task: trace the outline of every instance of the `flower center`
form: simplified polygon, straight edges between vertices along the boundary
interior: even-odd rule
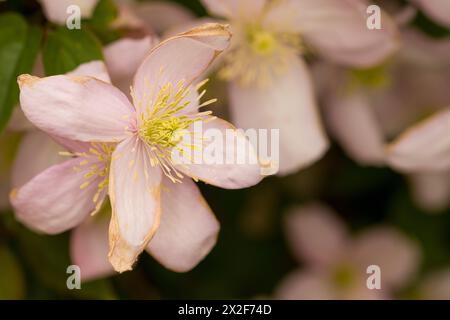
[[[171,148],[176,146],[181,140],[186,131],[191,125],[191,124],[200,119],[186,115],[181,115],[178,113],[191,103],[186,98],[189,93],[189,89],[184,88],[182,84],[177,85],[174,89],[172,84],[169,83],[162,87],[149,109],[141,113],[141,125],[139,131],[139,137],[150,146],[166,148]]]
[[[260,55],[267,55],[271,54],[275,51],[277,44],[275,37],[275,35],[267,31],[259,29],[249,30],[248,39],[250,45],[254,52]]]
[[[211,111],[197,112],[197,109],[191,111],[187,109],[192,102],[188,98],[191,88],[185,87],[182,80],[174,86],[171,82],[166,83],[154,96],[149,98],[144,97],[142,101],[136,101],[132,93],[135,102],[140,113],[138,134],[141,140],[147,144],[150,148],[149,156],[152,166],[159,165],[167,177],[168,177],[174,182],[180,182],[179,178],[183,177],[175,168],[171,159],[173,148],[177,148],[182,154],[186,147],[194,149],[195,147],[194,143],[188,146],[183,143],[182,146],[179,146],[185,136],[193,134],[190,129],[194,122],[203,120],[212,113]],[[216,98],[200,104],[198,108],[203,107],[215,102]],[[204,80],[194,89],[198,90],[208,81]],[[196,99],[200,100],[204,95],[207,90],[203,90]],[[155,90],[149,90],[150,93]]]
[[[332,279],[335,286],[339,288],[344,289],[351,287],[354,282],[354,270],[351,265],[345,264],[341,264],[336,267],[332,275]]]
[[[225,57],[225,65],[220,72],[220,76],[227,80],[235,80],[244,86],[252,85],[265,86],[270,85],[276,76],[285,73],[288,69],[292,58],[302,52],[301,39],[298,34],[273,31],[263,28],[260,24],[242,25],[238,23],[234,26],[235,32],[235,39],[229,52]]]

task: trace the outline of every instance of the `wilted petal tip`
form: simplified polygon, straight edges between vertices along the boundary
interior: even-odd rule
[[[28,74],[23,74],[18,76],[17,81],[20,88],[21,88],[26,85],[31,85],[36,82],[39,78]]]

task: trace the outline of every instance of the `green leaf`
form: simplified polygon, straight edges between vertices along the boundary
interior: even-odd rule
[[[113,22],[117,18],[118,14],[118,10],[113,0],[100,0],[95,9],[90,21],[91,24],[99,26],[107,26]]]
[[[44,47],[43,54],[43,59],[45,71],[47,75],[65,74],[66,73],[73,70],[81,64],[84,63],[95,60],[103,60],[101,45],[97,38],[86,28],[79,30],[70,30],[64,27],[60,27],[55,30],[50,32]]]
[[[6,245],[0,243],[0,261],[1,265],[0,280],[0,300],[9,299],[23,299],[25,296],[25,283],[24,279],[20,265],[11,251]]]
[[[0,15],[0,59],[2,66],[0,69],[0,131],[4,128],[10,117],[14,106],[18,103],[19,94],[19,90],[16,79],[19,74],[31,72],[38,52],[42,36],[41,30],[36,27],[29,27],[21,16],[12,13]]]

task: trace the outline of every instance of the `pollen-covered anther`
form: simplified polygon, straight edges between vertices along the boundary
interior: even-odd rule
[[[151,166],[160,166],[164,174],[174,182],[180,182],[183,176],[174,166],[171,159],[171,153],[174,148],[183,153],[185,147],[195,149],[195,144],[187,145],[182,143],[185,136],[192,134],[189,129],[197,121],[203,120],[212,113],[210,111],[200,112],[189,112],[188,107],[192,102],[188,100],[191,88],[184,85],[184,81],[181,81],[174,85],[169,81],[156,92],[153,87],[147,84],[150,94],[143,96],[148,101],[137,101],[141,111],[140,115],[139,136],[146,144],[148,148],[149,157]],[[215,102],[216,98],[199,105],[198,107],[203,107]],[[200,89],[207,81],[203,81],[197,85],[196,90]],[[206,91],[204,89],[200,94],[198,99],[202,98]]]

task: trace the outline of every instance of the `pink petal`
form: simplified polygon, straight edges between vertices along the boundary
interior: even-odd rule
[[[228,189],[236,189],[249,187],[258,183],[262,180],[261,169],[254,149],[252,145],[243,133],[235,130],[236,128],[226,121],[216,118],[217,119],[203,121],[197,136],[199,140],[195,140],[190,143],[198,146],[191,155],[192,159],[188,159],[177,167],[180,171],[193,178],[201,180],[209,184]],[[218,155],[217,161],[221,163],[216,163],[216,158],[209,158],[208,147],[214,143],[221,146],[211,151]],[[216,140],[206,141],[209,135],[218,134]],[[243,159],[242,163],[238,161],[238,155],[241,155]],[[201,161],[195,162],[196,157]],[[227,139],[227,131],[230,138]],[[227,164],[227,158],[231,160]]]
[[[313,271],[302,271],[298,270],[288,275],[278,286],[275,292],[275,298],[285,300],[327,300],[338,299],[334,288],[326,273],[317,273]]]
[[[88,169],[82,169],[79,158],[75,158],[56,165],[55,165],[42,172],[20,188],[14,190],[11,194],[11,201],[15,211],[17,219],[32,229],[51,234],[56,234],[65,231],[74,227],[81,223],[88,215],[94,211],[96,206],[93,200],[93,198],[98,189],[98,182],[94,181],[84,188],[81,187],[86,181],[85,175]],[[81,170],[74,170],[79,167]]]
[[[264,22],[268,28],[275,29],[282,31],[298,32],[304,37],[305,42],[317,50],[321,55],[334,62],[351,66],[366,67],[380,63],[396,50],[398,46],[398,32],[394,22],[384,11],[381,16],[382,30],[370,30],[367,26],[368,15],[366,11],[369,4],[365,1],[343,0],[289,0],[281,1],[268,12]]]
[[[70,72],[65,75],[74,76],[89,76],[108,83],[112,83],[106,67],[103,61],[92,61],[90,62],[84,63],[78,66],[77,68]]]
[[[18,81],[21,89],[20,96],[21,106],[26,116],[34,125],[50,134],[74,140],[87,141],[105,141],[113,142],[122,140],[128,136],[126,132],[130,122],[130,118],[134,116],[134,109],[124,94],[111,85],[91,77],[75,76],[55,76],[44,78],[39,78],[21,74]]]
[[[390,165],[399,170],[407,172],[422,171],[442,171],[450,168],[450,108],[447,108],[411,127],[392,143],[388,147],[388,161]]]
[[[445,0],[410,0],[418,6],[422,10],[433,19],[437,22],[447,27],[450,27],[450,14],[449,16],[450,9],[450,5],[449,1]]]
[[[367,96],[364,92],[354,90],[347,94],[343,93],[328,100],[326,111],[326,118],[332,132],[341,145],[349,155],[359,163],[363,165],[380,165],[384,163],[385,159],[385,151],[384,136],[377,119],[372,106]]]
[[[195,15],[183,6],[174,2],[156,1],[150,2],[140,2],[132,4],[132,8],[137,16],[154,30],[156,33],[161,34],[166,31],[175,27],[186,24],[195,19]]]
[[[114,270],[109,262],[108,257],[109,246],[108,241],[108,220],[102,216],[97,216],[93,218],[90,218],[72,231],[71,236],[70,251],[72,262],[80,267],[82,280],[87,281],[105,277],[114,274]]]
[[[231,108],[233,121],[238,128],[271,129],[279,129],[280,143],[280,156],[279,173],[283,175],[295,172],[310,165],[322,157],[328,147],[328,141],[324,133],[315,99],[310,76],[303,61],[293,60],[287,73],[274,80],[271,86],[266,88],[252,87],[242,87],[236,83],[232,83],[230,89]]]
[[[187,178],[183,179],[182,183],[174,183],[167,178],[163,178],[162,191],[162,213],[160,226],[154,237],[147,247],[147,251],[164,266],[176,272],[187,272],[196,266],[212,249],[216,243],[217,238],[220,226],[217,220],[195,184],[191,179]]]
[[[381,281],[381,288],[398,289],[408,283],[412,278],[418,269],[421,258],[421,253],[419,248],[416,243],[395,229],[387,227],[376,227],[362,233],[355,239],[352,251],[352,256],[355,262],[364,270],[371,265],[376,265],[380,267],[382,276]]]
[[[300,260],[304,260],[310,263],[321,267],[330,265],[339,261],[345,252],[348,244],[348,238],[346,227],[331,209],[323,205],[317,203],[313,203],[304,206],[292,209],[285,219],[285,228],[288,241],[293,250],[294,255]]]
[[[150,50],[157,42],[157,38],[145,37],[140,39],[126,38],[120,39],[106,46],[104,52],[105,62],[112,79],[112,82],[123,92],[128,95],[129,95],[133,77],[139,66]]]
[[[59,155],[59,152],[64,151],[62,147],[56,143],[46,134],[37,130],[27,132],[24,136],[17,151],[12,170],[12,184],[15,188],[20,187],[44,170],[67,159]]]
[[[92,15],[97,4],[99,0],[57,0],[59,1],[51,0],[38,0],[41,4],[48,20],[55,23],[60,24],[65,24],[67,19],[71,15],[67,12],[67,8],[72,5],[77,5],[80,9],[82,18],[88,18]]]
[[[202,2],[209,12],[214,15],[231,19],[235,19],[254,20],[258,18],[263,12],[264,7],[266,6],[267,2],[266,0],[244,0],[246,1],[238,0],[202,0]]]
[[[413,198],[417,205],[421,208],[429,212],[440,212],[447,208],[450,204],[450,171],[445,171],[443,172],[438,171],[434,172],[424,172],[414,173],[409,176],[409,179],[412,190]]]
[[[207,24],[166,40],[154,48],[140,66],[135,76],[133,84],[135,106],[146,105],[149,99],[152,99],[151,92],[158,92],[160,88],[168,83],[172,83],[174,86],[183,81],[185,86],[190,85],[198,76],[202,74],[220,52],[227,48],[231,35],[225,26],[218,24]]]
[[[109,187],[109,192],[112,208],[112,217],[109,230],[109,241],[110,245],[109,260],[117,272],[130,271],[138,256],[144,249],[155,233],[159,225],[161,211],[160,202],[160,194],[161,172],[158,167],[152,167],[148,154],[151,150],[136,137],[131,137],[118,145],[112,157]]]

